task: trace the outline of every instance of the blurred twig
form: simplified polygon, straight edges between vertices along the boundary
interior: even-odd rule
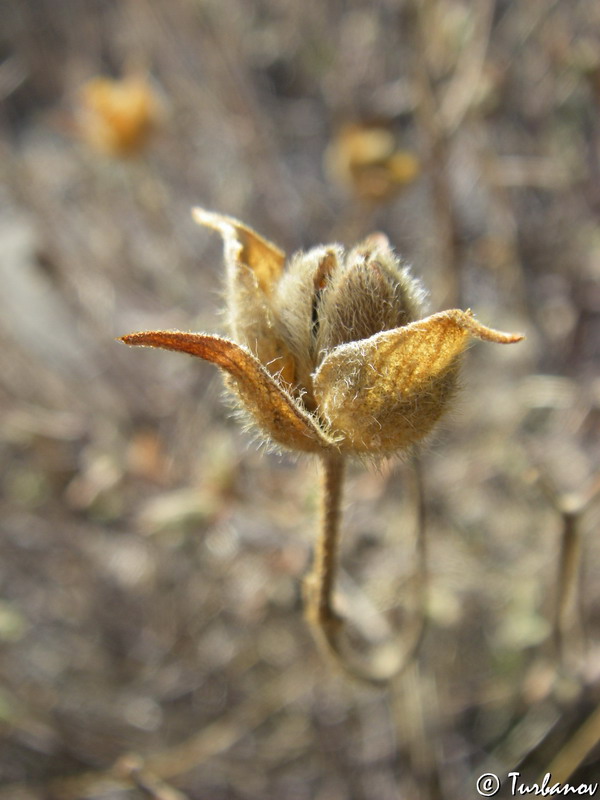
[[[411,777],[420,798],[424,800],[442,800],[443,795],[440,778],[439,730],[437,724],[440,714],[434,677],[427,673],[414,661],[394,687],[393,701],[397,727],[400,739],[407,749],[410,767]]]
[[[494,0],[488,0],[477,4],[476,28],[469,44],[463,51],[455,66],[451,82],[442,97],[436,87],[436,81],[428,61],[428,35],[435,21],[433,13],[438,5],[436,0],[424,0],[415,3],[416,77],[418,92],[417,117],[424,135],[432,191],[431,191],[436,233],[439,243],[439,262],[443,267],[443,279],[445,284],[444,305],[460,305],[461,291],[461,276],[463,255],[460,225],[454,201],[449,165],[452,139],[457,133],[475,98],[488,45],[494,9]]]
[[[487,54],[495,7],[495,0],[481,0],[477,4],[474,24],[475,28],[469,46],[463,50],[455,67],[453,76],[441,99],[439,106],[439,114],[443,129],[449,136],[458,128],[469,111],[477,95]]]
[[[561,663],[563,663],[568,652],[574,649],[574,635],[576,630],[581,628],[581,620],[577,610],[579,606],[579,571],[581,559],[581,539],[579,529],[580,514],[578,509],[567,508],[563,506],[561,510],[562,526],[558,564],[557,587],[553,620],[553,632],[556,649]]]
[[[189,796],[170,786],[145,769],[142,760],[134,756],[127,756],[119,762],[114,769],[115,772],[122,775],[124,779],[132,784],[151,800],[189,800]]]
[[[579,575],[582,549],[580,526],[581,519],[600,493],[600,476],[593,479],[580,493],[559,493],[548,475],[538,467],[539,481],[545,495],[561,518],[562,524],[558,557],[555,600],[552,618],[553,638],[560,663],[564,663],[567,658],[572,655],[578,643],[583,641],[584,633],[582,618]]]
[[[265,687],[259,696],[253,696],[236,706],[199,732],[179,744],[144,758],[136,754],[122,757],[111,770],[90,772],[71,777],[51,779],[44,786],[44,791],[48,797],[63,800],[77,800],[93,792],[126,788],[133,781],[138,787],[155,793],[156,800],[178,800],[174,790],[162,783],[186,774],[217,754],[225,751],[283,709],[295,702],[311,689],[311,684],[304,681],[304,668],[299,671],[291,670],[282,674]],[[12,800],[20,792],[28,788],[36,789],[35,785],[19,783],[0,786],[0,800]]]
[[[550,773],[554,782],[564,783],[582,763],[586,757],[600,741],[600,706],[598,706],[588,718],[579,726],[559,752],[552,760],[543,774]]]

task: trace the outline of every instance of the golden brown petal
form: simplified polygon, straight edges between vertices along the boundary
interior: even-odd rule
[[[370,453],[389,453],[412,445],[428,434],[445,409],[455,390],[460,356],[471,336],[499,343],[512,343],[524,338],[519,334],[507,334],[490,329],[475,320],[469,311],[452,310],[439,313],[406,326],[376,334],[365,340],[341,345],[326,355],[314,378],[314,393],[320,410],[331,429],[343,435],[342,450]]]
[[[146,331],[123,336],[120,340],[127,344],[148,346],[183,352],[202,358],[215,364],[227,372],[234,380],[227,384],[238,396],[261,430],[278,443],[285,447],[306,452],[320,452],[335,447],[335,442],[322,431],[313,418],[300,407],[269,373],[252,353],[230,340],[215,336],[174,331]]]

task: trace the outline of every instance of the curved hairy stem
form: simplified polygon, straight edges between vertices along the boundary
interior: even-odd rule
[[[338,549],[340,532],[341,504],[345,466],[342,455],[337,454],[322,456],[322,497],[321,526],[312,567],[304,582],[305,614],[313,629],[317,640],[322,647],[349,676],[372,685],[385,686],[411,662],[422,639],[425,626],[426,584],[425,507],[421,473],[418,459],[414,460],[417,501],[417,568],[416,573],[418,613],[408,643],[391,640],[375,647],[365,657],[353,653],[346,634],[344,621],[334,610],[333,600],[338,562]]]

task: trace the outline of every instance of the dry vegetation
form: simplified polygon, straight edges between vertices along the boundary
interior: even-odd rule
[[[454,800],[475,796],[475,777],[485,770],[504,776],[519,765],[531,780],[550,769],[558,781],[599,779],[600,545],[596,539],[600,422],[600,5],[593,0],[378,0],[251,0],[3,0],[0,39],[0,455],[0,798],[4,800],[347,800]],[[471,307],[487,325],[526,332],[526,342],[510,348],[475,346],[467,357],[462,396],[421,457],[426,493],[429,569],[428,629],[416,662],[386,690],[369,690],[344,680],[321,658],[302,619],[299,586],[310,559],[318,498],[313,461],[259,453],[228,416],[215,367],[175,354],[129,351],[113,338],[144,327],[218,332],[222,262],[219,239],[194,226],[188,210],[195,204],[239,217],[290,252],[323,241],[353,242],[373,230],[383,230],[431,289],[431,308]],[[408,461],[350,472],[344,523],[342,594],[376,638],[391,626],[407,631],[414,616],[417,507],[414,474]],[[96,76],[148,75],[156,131],[116,154],[84,112],[82,88]]]

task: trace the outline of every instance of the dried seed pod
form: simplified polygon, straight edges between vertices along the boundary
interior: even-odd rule
[[[495,331],[478,323],[469,311],[450,310],[422,319],[424,288],[396,258],[385,235],[375,233],[346,254],[340,245],[321,246],[293,256],[286,269],[284,254],[275,246],[235,219],[195,209],[195,220],[219,231],[224,239],[227,274],[228,321],[233,341],[203,334],[153,331],[122,337],[127,344],[155,346],[187,352],[219,365],[228,375],[227,385],[249,416],[268,439],[288,448],[302,451],[382,456],[402,451],[424,438],[442,415],[455,393],[461,355],[471,336],[497,343],[517,343],[523,336]]]
[[[79,131],[83,139],[93,148],[112,156],[125,157],[135,155],[143,150],[152,134],[160,124],[164,116],[163,106],[154,88],[146,77],[139,75],[133,75],[120,79],[112,79],[104,77],[96,77],[87,82],[81,90],[79,107],[77,111]]]
[[[406,150],[398,149],[395,137],[386,121],[367,121],[342,125],[329,145],[324,158],[326,171],[334,181],[350,189],[359,199],[372,203],[382,203],[388,201],[404,187],[414,181],[419,176],[420,166],[417,156]]]
[[[382,233],[373,235],[346,254],[340,245],[321,246],[293,257],[286,269],[284,253],[237,220],[195,209],[195,220],[219,231],[224,238],[227,273],[228,321],[233,340],[205,334],[161,331],[134,333],[121,338],[127,344],[152,346],[189,353],[218,365],[226,374],[226,385],[267,440],[290,449],[319,455],[323,468],[323,505],[321,533],[311,572],[305,580],[306,616],[316,630],[318,641],[352,676],[381,686],[407,663],[395,650],[391,662],[386,648],[365,664],[348,657],[342,636],[344,625],[332,606],[344,460],[346,455],[383,456],[406,450],[428,434],[450,402],[456,389],[460,358],[471,336],[498,343],[519,342],[521,335],[500,333],[477,323],[470,311],[450,310],[421,319],[424,291],[405,266],[400,264]]]

